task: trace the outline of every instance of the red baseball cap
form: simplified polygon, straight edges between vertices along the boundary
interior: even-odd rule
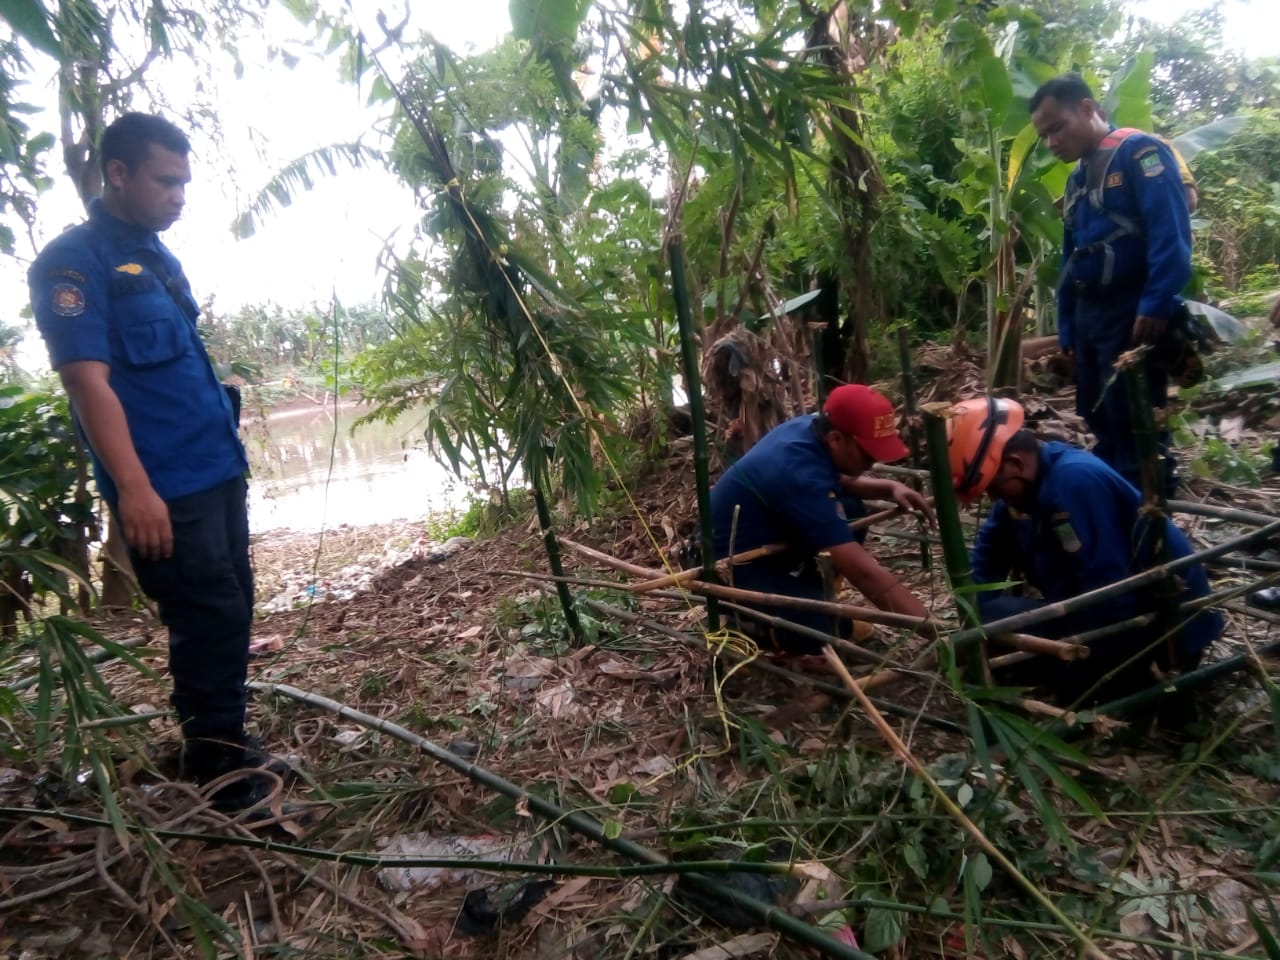
[[[854,438],[861,448],[877,462],[892,463],[907,457],[910,452],[896,430],[896,417],[892,404],[885,396],[865,385],[850,384],[836,387],[828,396],[823,411],[831,425]]]

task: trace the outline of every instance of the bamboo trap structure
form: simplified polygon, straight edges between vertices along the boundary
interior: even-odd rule
[[[610,836],[601,822],[581,811],[565,809],[482,767],[454,754],[397,724],[359,711],[345,704],[289,685],[254,681],[246,685],[257,692],[281,696],[322,709],[411,745],[438,762],[463,775],[473,782],[527,806],[530,811],[551,822],[581,835],[612,851],[639,863],[679,869],[663,856],[630,840]],[[685,875],[688,880],[715,898],[742,909],[788,938],[817,950],[821,955],[841,960],[876,960],[872,955],[845,945],[779,908],[742,893],[706,874],[694,872]]]
[[[704,571],[697,567],[688,569],[627,586],[629,592],[640,593],[681,585],[697,578]],[[791,549],[791,545],[784,543],[774,543],[740,552],[715,562],[719,564],[738,565],[781,553]],[[894,506],[855,520],[849,523],[850,531],[858,531],[866,529],[881,521],[900,515],[904,512],[901,508]]]
[[[724,607],[753,616],[772,626],[782,626],[814,637],[825,643],[829,642],[860,660],[877,666],[892,669],[906,669],[887,663],[884,657],[849,640],[832,636],[734,603],[726,603]],[[628,585],[614,581],[566,577],[557,579],[554,575],[525,571],[505,570],[494,572],[499,575],[512,576],[546,583],[560,580],[569,584],[625,592]],[[664,592],[660,595],[656,592],[650,595],[687,604],[692,595],[699,602],[705,602],[705,598],[696,595]]]
[[[928,625],[942,626],[933,618],[921,618],[843,603],[792,597],[778,594],[764,593],[719,585],[695,579],[681,584],[684,589],[707,596],[769,606],[808,610],[888,626],[916,630]],[[652,578],[657,571],[621,560],[603,552],[562,537],[561,543],[583,556],[632,575]]]
[[[846,700],[852,700],[853,696],[844,686],[831,683],[813,675],[797,672],[763,658],[748,658],[727,649],[721,655],[735,662],[771,675],[810,685],[818,691]],[[647,629],[680,642],[698,651],[705,651],[705,646],[700,639],[637,613],[617,608],[599,601],[588,599],[582,601],[587,608],[606,616]],[[967,736],[969,730],[956,722],[928,714],[902,704],[873,697],[871,701],[883,712],[919,722],[950,733]]]

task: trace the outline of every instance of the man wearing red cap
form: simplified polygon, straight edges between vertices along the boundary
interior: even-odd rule
[[[773,429],[722,475],[710,493],[716,555],[722,557],[775,543],[786,543],[786,551],[732,566],[733,585],[744,589],[823,600],[824,584],[815,557],[827,551],[835,569],[879,609],[925,618],[930,615],[922,602],[860,545],[865,532],[851,532],[848,522],[865,513],[863,498],[885,499],[932,519],[932,512],[921,494],[894,480],[863,476],[877,462],[895,462],[909,453],[896,429],[893,406],[886,397],[864,385],[843,385],[832,391],[821,413],[792,418]],[[770,608],[764,611],[829,635],[848,636],[848,624],[836,624],[828,615],[782,608]],[[822,644],[817,639],[788,631],[773,637],[788,653],[819,654]]]

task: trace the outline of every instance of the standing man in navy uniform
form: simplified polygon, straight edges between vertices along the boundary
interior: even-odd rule
[[[894,462],[909,454],[897,431],[891,401],[866,385],[841,385],[832,390],[820,414],[799,416],[776,426],[725,472],[711,490],[711,508],[716,554],[721,558],[771,544],[786,543],[787,551],[732,566],[734,585],[745,589],[817,600],[825,599],[825,585],[814,555],[827,551],[835,569],[879,609],[924,618],[931,615],[920,600],[860,544],[866,531],[852,532],[849,521],[865,513],[863,498],[884,498],[933,521],[932,509],[919,493],[900,482],[863,475],[877,462]],[[849,624],[835,624],[829,615],[786,608],[769,608],[764,611],[822,633],[847,635]],[[788,653],[811,657],[821,653],[822,642],[785,629],[774,633],[774,642]],[[920,630],[931,635],[931,625]]]
[[[1058,290],[1059,336],[1063,351],[1074,357],[1077,380],[1077,409],[1098,440],[1092,451],[1136,485],[1140,485],[1128,399],[1123,381],[1110,382],[1118,355],[1140,344],[1163,345],[1183,305],[1179,295],[1191,278],[1191,228],[1186,196],[1178,162],[1167,145],[1154,136],[1135,130],[1117,130],[1111,127],[1087,85],[1077,74],[1066,74],[1040,86],[1030,101],[1032,123],[1043,142],[1061,161],[1078,162],[1065,188],[1063,267]],[[1147,358],[1147,374],[1151,406],[1163,408],[1167,400],[1168,370]],[[1162,437],[1169,487],[1175,483],[1167,431]]]
[[[254,593],[248,546],[246,459],[229,395],[218,381],[196,327],[198,308],[178,261],[157,237],[180,217],[190,176],[188,137],[166,119],[128,112],[106,128],[100,145],[104,192],[90,203],[88,219],[45,246],[28,275],[35,318],[92,454],[98,489],[121,524],[140,585],[157,604],[168,629],[174,705],[184,734],[184,773],[202,784],[237,769],[260,766],[264,759],[245,736],[246,678]],[[266,796],[265,778],[245,775],[214,793],[213,802],[224,809],[244,809]]]
[[[1165,539],[1169,560],[1189,556],[1193,550],[1185,535],[1168,518],[1145,519],[1138,490],[1094,455],[1061,442],[1043,442],[1023,427],[1024,411],[1013,399],[987,397],[957,403],[948,422],[950,466],[957,495],[966,503],[986,492],[994,504],[977,536],[971,561],[974,582],[994,586],[975,595],[983,623],[1038,609],[1125,579],[1156,564],[1156,539]],[[1051,687],[1063,702],[1110,699],[1154,685],[1153,663],[1164,673],[1176,666],[1192,669],[1225,627],[1218,610],[1206,610],[1184,618],[1175,641],[1180,664],[1170,664],[1168,645],[1156,626],[1133,628],[1093,641],[1089,658],[1069,662],[1036,660],[1018,676],[1019,682]],[[1028,628],[1039,636],[1056,639],[1120,622],[1154,610],[1156,600],[1151,590],[1127,592],[1082,610]],[[1184,569],[1178,578],[1182,603],[1209,595],[1210,589],[1204,566],[1197,564]],[[993,587],[1019,581],[1012,590]]]

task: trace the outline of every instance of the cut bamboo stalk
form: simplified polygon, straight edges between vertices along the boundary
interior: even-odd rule
[[[1225,608],[1233,612],[1271,624],[1280,624],[1280,613],[1250,606],[1245,603],[1235,602],[1224,603]]]
[[[838,656],[829,647],[824,650],[825,657],[860,704],[874,726],[893,752],[916,775],[964,832],[979,845],[984,852],[1033,898],[1045,908],[1064,929],[1084,947],[1090,960],[1106,960],[1106,955],[1093,942],[1085,931],[1080,928],[1034,883],[1029,880],[994,844],[941,787],[891,727],[854,680]],[[934,457],[934,442],[930,441],[931,461]]]
[[[356,710],[337,701],[284,684],[253,682],[247,685],[258,692],[278,695],[321,708],[414,746],[433,759],[466,776],[472,781],[525,805],[540,816],[585,836],[605,847],[641,863],[669,865],[669,861],[656,852],[620,837],[611,837],[601,822],[580,811],[566,810],[532,792],[456,755],[397,724]],[[713,896],[746,910],[765,924],[827,956],[849,960],[876,960],[871,955],[844,945],[778,908],[746,895],[705,875],[693,873],[686,875],[689,880]]]
[[[667,235],[667,249],[680,342],[683,373],[692,424],[696,492],[700,523],[700,536],[702,552],[702,572],[707,580],[714,576],[715,555],[710,499],[709,455],[698,352],[688,294],[682,236],[676,228]],[[719,614],[715,600],[707,603],[707,617],[710,630],[715,633],[719,628]]]
[[[1027,628],[1072,613],[1086,609],[1103,601],[1152,583],[1164,576],[1178,572],[1197,563],[1228,554],[1259,540],[1280,534],[1280,520],[1273,519],[1268,525],[1146,571],[1075,597],[1015,615],[975,628],[967,629],[952,636],[948,642],[958,651],[994,632],[1025,632]]]
[[[929,479],[930,473],[928,469],[919,469],[890,464],[877,463],[871,469],[872,473],[895,476],[925,479]]]
[[[1269,515],[1211,504],[1176,499],[1168,501],[1169,508],[1176,513],[1221,519],[1252,526],[1265,526],[1274,522],[1275,517]]]
[[[1091,649],[1086,645],[1022,634],[1004,633],[990,635],[989,640],[1013,649],[1051,657],[1064,661],[1072,661],[1088,658]]]

